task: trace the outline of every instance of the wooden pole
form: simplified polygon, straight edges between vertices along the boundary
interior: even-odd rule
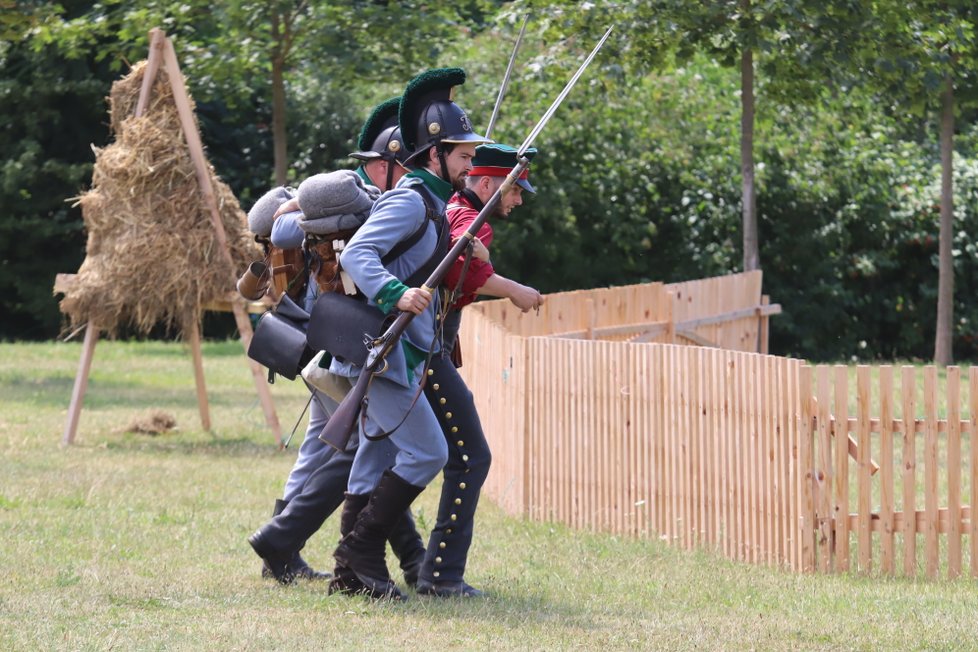
[[[150,45],[147,64],[143,77],[140,94],[134,114],[135,117],[140,117],[144,113],[149,101],[152,86],[157,76],[161,61],[166,40],[165,32],[158,28],[153,28],[149,33]]]
[[[978,422],[978,368],[971,366],[969,370],[969,409],[971,425],[969,464],[969,471],[971,476],[970,491],[970,504],[972,511],[968,530],[970,558],[970,571],[971,577],[978,577],[978,512],[974,511],[978,508],[978,446],[976,442],[978,437],[976,433]]]
[[[937,412],[937,371],[935,366],[924,367],[924,411],[925,415],[924,446],[924,492],[925,506],[924,537],[926,558],[925,571],[928,579],[936,579],[938,575],[939,560],[938,513],[938,470],[937,465],[938,453]]]
[[[831,523],[833,518],[831,496],[834,474],[832,447],[833,438],[830,431],[831,391],[829,367],[822,365],[816,367],[818,436],[817,441],[819,470],[815,477],[817,482],[817,508],[818,518],[815,525],[818,529],[818,567],[821,572],[830,572],[834,570],[834,547],[832,543],[832,530]]]
[[[801,481],[801,512],[800,522],[792,525],[800,530],[800,570],[804,573],[815,572],[815,527],[816,523],[815,494],[816,481],[815,476],[815,464],[813,454],[813,446],[815,439],[813,429],[812,368],[805,364],[800,371],[800,410],[801,418],[797,433],[798,455],[798,476]]]
[[[194,323],[185,327],[192,353],[198,404],[202,429],[209,432],[211,428],[210,415],[204,375],[201,347],[201,341],[200,324]]]
[[[881,486],[880,492],[881,500],[880,514],[883,528],[881,539],[881,572],[892,576],[895,571],[894,540],[894,505],[895,501],[894,486],[893,389],[893,369],[890,365],[880,366],[879,377],[879,389],[881,426],[880,430]]]
[[[858,567],[861,572],[868,573],[872,567],[871,545],[872,541],[872,498],[870,456],[870,443],[871,439],[870,422],[872,407],[870,369],[865,365],[858,365],[857,370],[857,437],[859,445],[857,463],[857,514]]]
[[[192,112],[189,99],[172,43],[166,38],[163,50],[163,64],[168,73],[180,122],[187,142],[189,152],[194,165],[204,201],[209,210],[220,254],[224,259],[228,271],[230,287],[234,285],[233,272],[233,264],[218,206],[213,190],[200,136]],[[248,357],[249,365],[266,420],[274,435],[277,443],[282,447],[281,429],[264,375],[259,365]],[[243,305],[243,299],[236,298],[232,303],[233,313],[246,353],[250,344],[252,333],[251,325]]]
[[[835,464],[834,485],[835,490],[834,505],[836,571],[847,572],[850,568],[849,515],[849,460],[847,448],[844,444],[848,435],[848,368],[844,365],[835,365],[834,395],[836,414],[836,424],[842,426],[842,436],[836,430]]]
[[[85,393],[87,389],[88,380],[96,343],[98,338],[99,327],[90,321],[87,326],[79,364],[68,412],[68,417],[62,440],[62,446],[67,446],[73,443],[76,434]]]
[[[948,562],[948,576],[951,580],[960,576],[962,567],[962,518],[961,487],[962,453],[960,401],[960,368],[956,366],[947,367],[946,399],[948,428],[947,437],[947,446],[948,512],[950,523],[947,542]]]
[[[760,353],[765,354],[769,354],[769,329],[770,317],[763,310],[759,310],[758,351]],[[770,295],[762,295],[760,305],[765,306],[770,304]]]

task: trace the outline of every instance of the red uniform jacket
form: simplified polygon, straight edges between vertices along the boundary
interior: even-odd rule
[[[467,189],[453,195],[449,201],[446,213],[451,231],[451,240],[458,240],[476,218],[483,205],[476,195]],[[453,309],[460,309],[475,300],[477,291],[495,272],[491,264],[472,257],[463,282],[461,296],[453,305]],[[464,261],[464,255],[458,258],[447,273],[444,284],[449,290],[454,290],[458,283]],[[492,243],[493,231],[487,220],[481,227],[476,235],[488,249]]]

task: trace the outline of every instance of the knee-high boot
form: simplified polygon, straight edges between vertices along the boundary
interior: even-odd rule
[[[360,512],[365,508],[370,498],[370,494],[356,494],[346,493],[340,521],[340,530],[341,540],[353,530]],[[337,561],[333,573],[333,578],[329,584],[328,590],[329,594],[338,593],[359,593],[364,591],[365,587],[352,570]]]
[[[410,509],[407,509],[388,537],[392,550],[398,558],[405,582],[408,586],[414,588],[417,584],[420,571],[425,557],[426,551],[420,535],[417,530],[415,522]]]
[[[386,544],[391,532],[410,505],[423,489],[407,482],[388,469],[383,474],[376,488],[371,492],[367,506],[361,511],[351,532],[344,536],[334,553],[337,562],[353,571],[372,597],[402,600],[407,598],[391,580],[385,560]]]

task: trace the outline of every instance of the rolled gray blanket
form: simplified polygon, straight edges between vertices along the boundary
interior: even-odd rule
[[[291,190],[283,186],[279,186],[272,189],[260,197],[248,213],[248,222],[249,230],[257,236],[268,237],[272,229],[274,214],[281,204],[295,196]]]
[[[308,178],[299,185],[297,195],[300,207],[304,214],[306,220],[317,220],[322,218],[340,215],[356,215],[369,212],[374,202],[382,194],[375,186],[365,184],[359,175],[349,170],[340,170],[335,172],[318,174]]]

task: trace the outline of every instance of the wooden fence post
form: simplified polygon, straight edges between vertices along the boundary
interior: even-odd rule
[[[914,366],[902,366],[901,386],[903,409],[903,450],[902,454],[903,470],[903,502],[904,572],[908,577],[916,574],[916,476],[916,391]]]
[[[880,518],[882,527],[881,540],[881,569],[883,573],[893,575],[895,566],[894,547],[894,488],[893,393],[893,368],[889,366],[881,366],[879,375],[880,418],[881,424],[880,430],[881,484],[880,495],[881,499]]]

